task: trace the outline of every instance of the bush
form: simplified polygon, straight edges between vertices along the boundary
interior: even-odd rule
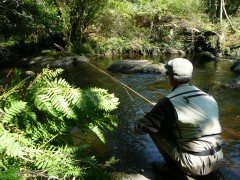
[[[126,38],[118,38],[114,37],[112,38],[107,38],[109,39],[103,38],[97,40],[97,41],[95,50],[97,54],[102,55],[103,55],[115,52],[116,53],[120,54],[124,53],[128,50],[130,49],[131,42]]]

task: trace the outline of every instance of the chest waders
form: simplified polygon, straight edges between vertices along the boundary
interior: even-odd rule
[[[206,175],[214,171],[222,166],[223,162],[223,154],[221,149],[221,145],[213,146],[207,143],[201,139],[209,139],[220,136],[221,131],[221,127],[219,121],[218,106],[216,102],[213,97],[207,94],[196,87],[188,84],[183,84],[170,93],[167,97],[170,100],[174,107],[176,120],[171,129],[171,130],[175,137],[178,142],[183,142],[189,147],[189,151],[182,149],[177,148],[171,151],[171,156],[179,166],[184,172],[190,175],[197,176],[201,176]],[[199,151],[190,151],[199,149],[200,148],[202,149]],[[181,143],[177,145],[182,145]]]

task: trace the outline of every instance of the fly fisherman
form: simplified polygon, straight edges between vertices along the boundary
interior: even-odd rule
[[[151,111],[147,113],[144,117],[138,120],[134,129],[136,134],[143,134],[148,133],[166,162],[166,165],[162,167],[155,163],[153,165],[154,170],[163,175],[167,173],[169,178],[172,174],[172,178],[181,179],[224,179],[219,169],[223,163],[221,128],[219,121],[219,117],[218,106],[213,97],[194,86],[189,83],[192,78],[193,66],[189,60],[181,58],[176,58],[169,61],[165,66],[170,83],[173,89],[166,97],[162,99],[155,105]]]

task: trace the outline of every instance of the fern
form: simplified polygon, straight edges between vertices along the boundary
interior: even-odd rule
[[[26,80],[22,81],[12,81],[17,85],[13,87],[9,86],[5,86],[0,97],[0,154],[3,159],[0,163],[0,166],[5,169],[13,166],[18,169],[22,168],[21,174],[25,174],[25,177],[34,177],[41,176],[47,178],[55,178],[70,179],[78,177],[84,179],[86,168],[86,164],[94,166],[95,161],[92,157],[86,156],[85,152],[89,145],[84,144],[78,147],[72,147],[72,139],[70,136],[70,127],[74,126],[78,126],[82,131],[86,132],[90,131],[95,133],[103,143],[105,140],[104,134],[106,130],[113,130],[117,125],[117,119],[110,114],[111,111],[117,108],[118,100],[113,94],[109,94],[107,90],[96,88],[90,88],[85,90],[71,86],[65,79],[59,77],[63,71],[62,69],[52,70],[46,68],[27,86]]]
[[[35,165],[35,169],[38,169],[38,174],[40,175],[47,171],[48,173],[47,177],[53,176],[57,178],[61,178],[65,177],[66,178],[77,177],[81,177],[84,173],[84,167],[82,168],[77,165],[77,161],[75,160],[75,156],[71,156],[68,150],[67,152],[68,147],[60,148],[62,147],[50,146],[45,146],[40,149],[39,149],[28,147],[29,148],[24,148],[25,155],[26,155],[25,159],[27,159],[29,163],[33,164],[34,167]]]
[[[106,91],[108,90],[97,88],[90,88],[86,90],[82,90],[83,94],[83,99],[82,99],[80,107],[84,109],[84,110],[88,109],[89,106],[93,107],[94,110],[98,110],[97,109],[106,111],[107,112],[111,111],[115,109],[119,103],[117,98],[112,94],[110,94]]]
[[[36,85],[31,86],[32,90],[33,90],[31,94],[27,94],[29,99],[33,99],[35,105],[40,111],[44,111],[51,114],[52,116],[60,118],[77,119],[77,117],[75,113],[72,109],[81,96],[80,92],[75,89],[68,84],[65,80],[61,78],[59,79],[52,79],[60,73],[61,72],[54,74],[53,72],[49,71],[44,71],[50,73],[50,75],[46,74],[42,74],[42,76],[38,78],[37,83],[34,84]]]
[[[29,145],[30,143],[30,141],[22,136],[18,133],[10,133],[7,131],[0,131],[0,143],[1,141],[0,147],[0,151],[5,153],[7,155],[13,157],[22,156],[24,154],[22,146],[25,145]]]
[[[100,125],[95,125],[91,123],[90,122],[89,127],[98,137],[104,144],[105,142],[105,138],[103,133],[99,126]]]
[[[113,110],[116,109],[116,108],[119,103],[119,99],[114,96],[114,94],[110,94],[106,91],[108,90],[97,88],[90,88],[89,91],[90,92],[95,95],[96,98],[93,100],[94,104],[95,104],[97,108],[108,112]],[[94,101],[95,100],[97,99],[97,101]],[[89,97],[91,97],[90,95]]]
[[[4,107],[4,110],[5,114],[2,120],[3,124],[4,123],[12,122],[13,119],[21,113],[24,112],[25,108],[27,103],[22,101],[12,101],[10,107]]]
[[[0,180],[20,180],[21,178],[21,177],[17,175],[17,170],[5,170],[7,171],[0,172]]]
[[[48,145],[42,146],[36,149],[31,147],[31,143],[22,137],[20,142],[19,134],[15,134],[7,132],[1,132],[0,137],[1,144],[0,151],[8,156],[13,157],[17,157],[28,162],[33,164],[36,168],[42,170],[43,173],[46,170],[48,170],[50,174],[58,174],[59,171],[62,174],[58,177],[66,177],[81,176],[83,173],[83,168],[81,172],[81,167],[77,166],[77,162],[74,158],[76,157],[70,154],[85,150],[88,146],[84,145],[82,147],[74,148],[62,147],[64,148]],[[24,144],[25,146],[21,145]]]
[[[27,80],[28,79],[30,78],[27,78],[23,80],[16,85],[14,86],[5,93],[4,93],[0,96],[0,100],[5,99],[9,96],[14,93],[17,93],[24,85]]]

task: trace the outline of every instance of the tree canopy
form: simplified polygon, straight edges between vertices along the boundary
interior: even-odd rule
[[[76,0],[72,1],[68,0],[40,0],[5,0],[0,2],[0,22],[1,40],[5,42],[10,40],[20,45],[30,43],[38,43],[38,49],[54,48],[52,43],[57,43],[67,47],[69,51],[78,52],[84,54],[105,52],[109,50],[116,50],[120,52],[129,51],[142,51],[146,52],[155,47],[168,46],[179,47],[183,47],[183,40],[179,33],[182,27],[191,27],[192,29],[209,30],[215,31],[219,34],[225,33],[225,38],[231,35],[232,38],[225,40],[232,43],[237,36],[232,35],[231,30],[238,32],[240,11],[239,13],[240,2],[237,0],[177,0],[170,1],[162,0],[84,0]]]

